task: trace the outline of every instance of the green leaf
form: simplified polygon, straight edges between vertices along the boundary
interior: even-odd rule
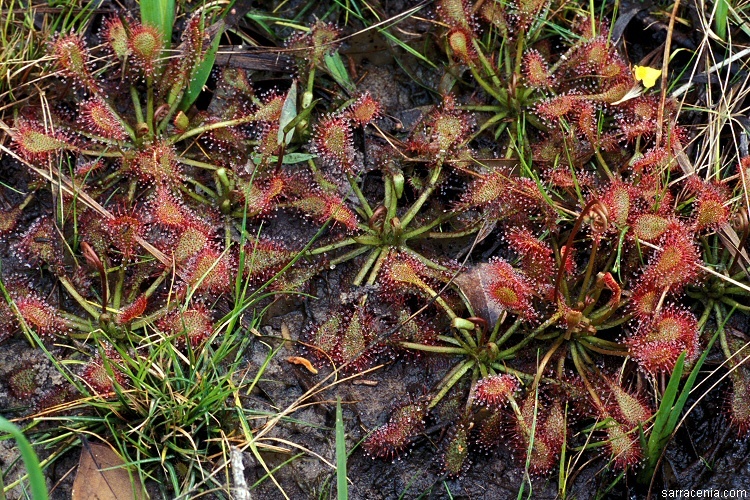
[[[324,60],[325,65],[331,75],[338,84],[345,89],[350,92],[356,91],[356,87],[351,80],[342,59],[338,52],[334,52],[325,55]]]
[[[695,364],[689,376],[686,381],[672,412],[669,417],[666,427],[671,434],[676,427],[678,419],[679,418],[686,403],[690,393],[693,387],[698,374],[708,354],[719,335],[720,330],[717,329],[717,331],[712,338],[700,357]]]
[[[684,351],[678,358],[662,398],[651,433],[648,445],[648,450],[649,462],[655,464],[668,438],[670,433],[666,427],[677,393],[684,366],[684,362],[686,353]]]
[[[693,367],[678,397],[677,392],[684,369],[685,351],[681,354],[677,361],[662,398],[648,442],[646,449],[647,457],[647,463],[639,474],[639,481],[643,484],[649,481],[662,454],[677,425],[683,409],[696,380],[698,374],[711,348],[719,335],[718,329]]]
[[[140,4],[141,12],[141,19],[144,24],[148,24],[157,27],[162,33],[165,46],[170,46],[175,16],[175,0],[141,0]]]
[[[284,133],[288,135],[290,133],[294,131],[298,124],[304,120],[308,119],[315,106],[321,99],[316,99],[300,112],[280,130],[281,133],[282,129]]]
[[[209,77],[213,68],[221,37],[225,28],[224,21],[218,21],[221,25],[210,46],[199,63],[194,68],[187,88],[178,109],[185,111],[193,104],[198,97]]]
[[[31,445],[20,430],[20,429],[0,415],[0,432],[5,432],[15,439],[28,473],[31,491],[31,497],[38,500],[48,500],[48,495],[45,479],[40,466],[38,458]],[[0,439],[4,438],[0,436]]]
[[[336,415],[335,424],[336,446],[337,496],[339,500],[348,500],[347,470],[347,455],[345,439],[345,431],[342,413],[341,398],[337,397]]]
[[[715,32],[719,38],[726,41],[727,33],[728,19],[729,5],[728,0],[717,0],[716,5],[716,9],[714,21],[715,28]]]
[[[296,100],[297,102],[297,82],[294,80],[286,97],[282,106],[281,114],[279,119],[278,144],[286,146],[290,144],[294,133],[294,127],[287,131],[287,125],[293,121],[297,115]]]
[[[318,156],[313,154],[307,153],[287,153],[283,155],[282,164],[288,165],[300,163],[305,162],[309,160],[317,157]],[[262,156],[259,154],[252,154],[251,157],[253,162],[257,163],[262,160]],[[274,163],[278,160],[278,156],[271,156],[267,157],[270,162]]]

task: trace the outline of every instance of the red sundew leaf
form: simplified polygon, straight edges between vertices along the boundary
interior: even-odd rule
[[[56,269],[63,264],[64,257],[61,241],[61,236],[55,226],[51,218],[47,216],[41,216],[32,223],[16,245],[16,249],[28,264],[33,265],[43,262]]]
[[[489,300],[501,307],[528,319],[535,317],[535,312],[531,303],[533,295],[533,290],[530,283],[520,272],[516,270],[507,262],[500,259],[494,259],[489,262],[489,266],[486,270],[488,284],[485,292]]]
[[[74,174],[76,178],[81,180],[81,182],[85,182],[86,178],[93,173],[103,168],[105,165],[102,159],[93,160],[81,163],[77,165]]]
[[[49,132],[44,129],[43,125],[34,121],[24,120],[17,120],[15,124],[16,128],[16,132],[13,137],[20,156],[32,163],[44,160],[52,155],[71,147],[70,141],[63,134],[56,132]]]
[[[123,261],[129,262],[136,255],[136,251],[140,249],[139,239],[145,234],[146,226],[144,222],[137,216],[135,210],[128,213],[121,213],[116,215],[110,219],[106,219],[104,223],[104,227],[108,234],[112,245],[122,252]]]
[[[750,430],[750,371],[742,365],[731,372],[732,391],[727,400],[727,405],[732,426],[736,428],[740,436],[746,436]]]
[[[485,2],[487,1],[481,3],[478,13],[483,19],[494,26],[499,32],[503,38],[507,38],[509,33],[510,20],[505,7],[502,3],[493,1],[494,2]]]
[[[528,277],[535,282],[544,283],[548,282],[553,275],[557,272],[557,265],[555,262],[553,252],[547,243],[540,240],[533,235],[528,229],[515,227],[506,233],[506,238],[513,250],[518,254],[522,256],[522,266],[523,270]]]
[[[245,256],[244,275],[255,281],[265,281],[274,275],[293,259],[297,252],[286,248],[282,243],[267,239],[259,239],[245,244]]]
[[[381,269],[380,276],[381,285],[384,295],[396,299],[402,298],[403,294],[408,291],[420,294],[427,293],[426,290],[429,286],[427,282],[430,274],[426,266],[421,262],[407,253],[395,251],[391,251],[385,260]]]
[[[575,111],[582,96],[573,94],[563,94],[551,98],[541,102],[536,106],[536,112],[542,117],[548,120],[557,120]]]
[[[504,435],[506,426],[503,413],[498,411],[490,413],[489,417],[478,423],[477,429],[476,444],[483,452],[490,453],[495,450],[499,446]]]
[[[345,364],[347,371],[354,372],[359,371],[367,366],[370,362],[369,344],[374,337],[371,327],[372,320],[364,313],[358,310],[353,313],[346,326],[342,329],[339,341],[339,346],[337,350],[337,360]]]
[[[627,431],[637,428],[639,424],[647,421],[652,417],[653,412],[643,400],[637,396],[630,393],[621,387],[616,381],[606,377],[602,377],[605,383],[611,396],[605,403],[608,414],[615,416],[618,421],[625,425]]]
[[[564,417],[560,408],[551,407],[549,415],[546,408],[538,406],[534,392],[529,392],[521,405],[521,415],[516,417],[515,432],[515,440],[517,455],[521,461],[526,461],[531,441],[531,434],[533,426],[535,409],[536,407],[536,432],[533,438],[530,461],[531,472],[535,474],[545,474],[552,470],[555,466],[564,443],[565,427]]]
[[[696,231],[701,231],[707,229],[717,229],[728,222],[730,212],[729,208],[730,202],[730,194],[719,184],[706,182],[696,176],[692,176],[687,180],[686,188],[696,193],[696,200],[694,205],[693,216]]]
[[[36,394],[40,387],[40,372],[31,364],[24,364],[14,369],[8,376],[7,383],[11,393],[17,399],[25,400]]]
[[[51,51],[57,65],[66,75],[74,78],[77,82],[81,84],[90,92],[95,94],[99,92],[98,87],[88,67],[90,56],[89,51],[82,37],[75,34],[66,35],[58,37],[51,46]]]
[[[396,323],[399,327],[397,331],[389,339],[389,344],[401,348],[400,342],[406,341],[426,345],[435,345],[439,343],[437,337],[438,333],[436,328],[431,322],[421,315],[411,319],[409,313],[403,309],[399,309],[398,317]],[[415,350],[407,350],[412,357],[418,358],[424,356],[423,352]]]
[[[445,445],[442,457],[443,467],[444,471],[448,477],[455,478],[460,476],[466,472],[472,463],[468,460],[469,450],[469,445],[468,441],[469,433],[469,426],[461,422],[451,432]]]
[[[599,36],[581,46],[576,52],[574,58],[578,63],[577,68],[583,73],[591,71],[596,73],[608,63],[609,63],[613,48],[606,37]]]
[[[404,451],[424,429],[424,420],[426,413],[426,406],[419,403],[408,403],[396,407],[391,413],[388,423],[380,427],[370,434],[363,444],[366,453],[374,457],[392,459],[398,454]]]
[[[226,67],[222,69],[221,84],[225,85],[239,92],[244,96],[250,96],[254,95],[254,89],[245,69],[239,68]]]
[[[129,385],[126,377],[122,370],[123,359],[114,347],[110,344],[105,343],[103,347],[103,354],[98,352],[82,369],[80,376],[93,391],[100,395],[107,395],[113,393],[115,389],[115,383],[121,387],[126,387]]]
[[[5,300],[1,300],[0,303],[0,344],[12,336],[18,328],[18,322],[13,310]]]
[[[202,344],[213,333],[213,323],[211,311],[204,305],[199,303],[184,311],[172,311],[160,320],[157,324],[158,328],[166,334],[173,337],[184,346],[187,339],[194,348]]]
[[[451,27],[471,28],[471,17],[470,6],[466,0],[438,0],[436,8],[437,12],[441,20]]]
[[[462,196],[461,201],[457,206],[457,209],[467,209],[475,207],[482,207],[500,201],[508,195],[509,187],[509,173],[503,169],[496,169],[483,177],[472,182],[468,187]]]
[[[640,240],[648,242],[656,242],[665,235],[672,225],[677,224],[676,220],[665,217],[655,214],[640,214],[632,222],[631,230],[633,235]]]
[[[89,387],[96,393],[100,395],[104,395],[114,392],[114,383],[112,377],[110,377],[106,369],[100,360],[96,361],[92,361],[85,365],[82,370],[80,375],[86,382]]]
[[[188,260],[186,264],[187,272],[187,282],[198,291],[207,292],[213,294],[230,293],[232,283],[233,273],[235,266],[231,254],[227,252],[223,253],[209,246],[203,249]]]
[[[614,460],[615,467],[620,470],[636,464],[642,459],[643,455],[637,433],[633,432],[628,433],[621,423],[614,420],[606,430],[607,439],[606,443]]]
[[[315,129],[311,150],[319,156],[326,165],[337,168],[349,173],[353,172],[355,154],[351,126],[349,120],[343,116],[328,116],[318,123]]]
[[[130,304],[119,313],[116,319],[117,324],[124,325],[122,324],[127,324],[142,316],[145,311],[148,304],[148,299],[145,295],[141,294]]]
[[[347,111],[347,116],[354,122],[362,126],[370,123],[381,115],[381,106],[379,102],[373,98],[369,92],[366,92],[353,103],[352,103]]]
[[[246,184],[239,195],[244,199],[249,215],[261,215],[267,213],[272,210],[275,205],[277,199],[283,194],[287,184],[287,179],[280,174],[269,179]]]
[[[179,185],[182,181],[183,176],[180,165],[177,159],[177,155],[173,146],[166,142],[155,142],[154,144],[139,151],[136,155],[129,159],[128,163],[143,180],[174,186]]]
[[[610,59],[600,68],[599,72],[600,76],[607,80],[618,81],[617,87],[630,89],[635,85],[635,81],[629,67],[628,63],[618,56],[614,56],[610,53]],[[613,103],[617,101],[605,101],[609,103]]]
[[[602,194],[600,198],[601,203],[607,208],[609,220],[614,222],[619,227],[623,227],[627,225],[633,203],[632,198],[632,186],[619,181],[613,180]]]
[[[80,116],[79,120],[84,127],[106,139],[119,140],[123,140],[127,138],[127,134],[121,122],[104,100],[98,97],[94,97],[81,103],[79,106]]]
[[[285,99],[285,95],[280,95],[274,92],[271,92],[263,97],[262,103],[255,113],[255,121],[266,122],[277,124],[281,116],[282,109]]]
[[[485,377],[477,381],[474,388],[475,398],[481,404],[490,408],[498,408],[504,405],[508,400],[509,396],[516,392],[521,387],[518,381],[515,377],[505,374]]]
[[[598,103],[611,104],[621,101],[628,93],[632,87],[632,85],[628,83],[616,83],[604,89],[598,94],[587,95],[586,98]]]
[[[305,336],[309,343],[313,345],[316,349],[311,350],[312,354],[321,359],[325,359],[322,353],[325,353],[331,356],[338,345],[339,336],[343,325],[343,314],[339,311],[333,311],[325,321],[308,331]]]
[[[471,125],[469,115],[462,113],[450,110],[444,104],[444,110],[435,113],[430,123],[431,137],[431,147],[434,152],[438,154],[444,154],[460,144],[467,138],[471,130]]]
[[[553,82],[552,76],[549,72],[548,63],[538,50],[533,49],[529,49],[524,56],[523,61],[523,72],[526,79],[532,87],[543,88],[550,86]]]
[[[599,132],[598,127],[599,123],[598,116],[595,106],[590,101],[582,100],[578,106],[578,116],[577,123],[578,127],[583,133],[589,142],[594,145],[600,145],[601,141],[599,137]]]
[[[517,7],[520,13],[522,13],[522,17],[532,19],[541,8],[546,4],[547,0],[518,0]]]
[[[173,229],[184,228],[192,220],[189,209],[179,200],[167,186],[159,185],[155,190],[152,197],[149,200],[147,208],[148,219],[150,223],[154,223],[164,227]]]
[[[17,206],[10,209],[0,209],[0,236],[10,233],[16,226],[24,210]]]
[[[358,219],[355,213],[349,209],[341,199],[335,196],[317,192],[290,202],[289,205],[309,215],[321,223],[327,222],[330,218],[335,222],[342,224],[346,229],[353,230],[358,227]]]
[[[175,242],[170,249],[175,260],[178,264],[182,264],[205,248],[210,245],[212,241],[213,233],[209,227],[203,221],[191,220],[184,226],[184,230],[180,233]]]
[[[297,34],[291,37],[287,41],[286,46],[291,49],[295,49],[295,55],[308,61],[313,65],[321,64],[325,56],[335,51],[338,45],[337,40],[341,36],[341,31],[332,24],[318,20],[311,28],[309,32],[305,34]]]
[[[113,16],[106,19],[102,33],[102,40],[109,45],[109,47],[112,51],[120,60],[124,60],[130,53],[129,43],[127,30],[119,17]]]
[[[627,342],[630,348],[633,359],[645,370],[652,373],[658,373],[672,370],[681,352],[686,351],[686,360],[691,360],[695,358],[698,352],[699,345],[697,320],[693,314],[688,311],[674,307],[667,307],[651,318],[642,321],[637,331]]]
[[[554,450],[561,450],[565,443],[567,432],[567,424],[560,401],[556,399],[546,411],[546,416],[539,430],[540,433],[547,441]]]
[[[651,148],[642,157],[633,163],[632,167],[636,172],[658,170],[669,162],[669,155],[666,149],[662,148]]]
[[[630,310],[634,313],[636,317],[643,319],[652,316],[655,312],[662,292],[649,283],[637,282],[631,291]]]
[[[662,250],[655,253],[649,261],[649,264],[641,279],[645,283],[651,282],[658,288],[669,288],[676,290],[695,279],[698,274],[701,261],[699,252],[690,234],[685,230],[680,231],[675,229],[667,234],[661,241]]]
[[[451,29],[447,35],[448,43],[452,51],[454,56],[458,58],[463,63],[468,65],[477,59],[477,53],[472,43],[473,33],[469,29],[458,26]]]
[[[278,155],[281,147],[278,140],[279,130],[278,124],[265,123],[260,127],[260,131],[258,135],[258,143],[255,150],[261,157],[261,163],[267,161],[272,156]]]
[[[130,35],[128,40],[131,56],[138,67],[140,67],[144,74],[151,75],[155,68],[163,46],[163,38],[159,29],[151,25],[132,22],[130,26]]]

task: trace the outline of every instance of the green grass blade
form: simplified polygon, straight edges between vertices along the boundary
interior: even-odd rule
[[[339,500],[348,500],[347,470],[347,455],[345,439],[345,431],[342,413],[341,399],[339,396],[337,399],[335,426],[336,446],[337,496]]]
[[[0,432],[6,432],[12,436],[16,441],[28,474],[32,497],[37,500],[48,500],[48,495],[45,479],[42,472],[38,458],[31,445],[20,430],[20,429],[0,415]]]
[[[158,28],[163,34],[163,39],[166,46],[170,46],[175,15],[175,0],[141,0],[140,4],[141,10],[141,19],[144,24],[149,24]]]
[[[708,354],[719,335],[719,330],[717,330],[701,356],[696,362],[681,391],[677,397],[677,392],[684,369],[685,352],[683,352],[678,359],[673,372],[663,396],[661,403],[657,412],[655,422],[648,440],[646,465],[640,474],[640,482],[646,482],[650,480],[661,455],[676,427],[687,400],[696,380],[698,374]]]
[[[719,335],[720,329],[717,329],[717,331],[712,338],[700,357],[695,364],[688,378],[685,383],[681,393],[675,404],[672,412],[669,416],[666,427],[670,434],[674,432],[679,418],[686,403],[690,393],[694,385],[698,374],[708,354]]]
[[[297,115],[297,110],[296,106],[297,98],[297,81],[294,79],[282,106],[281,115],[279,119],[278,145],[288,146],[290,144],[294,134],[294,128],[287,128],[288,125],[294,120]]]
[[[718,37],[725,41],[727,36],[728,15],[729,7],[728,0],[715,0],[717,1],[714,21],[715,31]]]
[[[191,79],[180,104],[179,109],[185,111],[195,102],[207,81],[213,69],[216,55],[224,29],[223,21],[218,21],[223,24],[219,31],[212,41],[211,45],[200,62],[193,70]]]
[[[325,65],[331,75],[338,84],[349,92],[352,93],[356,91],[356,88],[351,79],[348,73],[339,52],[333,52],[324,56]]]
[[[673,371],[663,395],[650,436],[648,443],[648,464],[646,469],[653,470],[657,462],[664,444],[670,433],[666,427],[677,393],[684,366],[685,351],[678,358]]]

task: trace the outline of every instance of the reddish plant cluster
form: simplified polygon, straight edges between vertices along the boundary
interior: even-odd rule
[[[309,345],[311,354],[320,359],[332,362],[336,366],[343,366],[346,371],[358,371],[369,366],[373,358],[379,352],[379,346],[373,343],[376,337],[374,320],[365,312],[358,309],[342,308],[331,312],[327,319],[318,325],[313,327],[306,333],[305,338]]]
[[[409,334],[398,338],[401,346],[426,356],[429,352],[454,358],[456,363],[428,397],[430,411],[467,376],[476,380],[443,445],[444,472],[453,477],[465,469],[471,442],[488,451],[496,447],[501,437],[513,437],[517,450],[537,474],[550,471],[570,439],[569,425],[587,418],[597,419],[614,466],[620,470],[638,464],[643,456],[639,435],[654,414],[649,404],[624,388],[655,375],[668,376],[683,352],[687,363],[695,362],[704,345],[707,322],[716,299],[730,306],[739,302],[722,296],[727,284],[706,285],[704,260],[709,257],[698,244],[732,220],[732,198],[727,182],[707,181],[694,174],[671,180],[688,135],[677,123],[677,105],[669,99],[661,109],[660,99],[640,89],[627,62],[613,47],[605,25],[585,21],[574,27],[577,38],[564,54],[552,53],[544,42],[524,46],[526,31],[544,2],[526,2],[507,7],[491,1],[475,6],[458,0],[444,0],[437,5],[450,61],[460,64],[481,89],[463,106],[452,97],[426,117],[408,138],[408,152],[428,164],[455,164],[460,174],[471,173],[452,208],[465,220],[479,215],[496,224],[507,245],[498,256],[469,270],[456,282],[463,301],[436,292],[445,283],[428,264],[405,253],[389,253],[380,267],[381,286],[390,295],[409,293],[431,303],[450,320],[451,332],[419,340],[407,322]],[[464,110],[473,108],[498,113],[478,125],[482,131],[507,123],[515,155],[505,155],[518,163],[478,160],[467,144],[475,124]],[[507,75],[491,55],[492,37],[481,37],[480,19],[494,34],[518,33],[519,38],[504,38],[512,54],[523,54],[519,74]],[[735,394],[729,403],[736,427],[746,431],[746,386],[741,375],[734,375]],[[685,299],[702,294],[710,290],[712,300],[700,320]],[[613,368],[620,358],[626,362],[628,376],[621,379],[602,375],[602,367]],[[498,411],[510,400],[515,419]],[[514,136],[519,123],[530,124],[525,136]],[[367,441],[369,447],[377,446],[382,426]],[[567,402],[580,409],[574,415],[562,412]],[[542,353],[534,360],[527,358],[530,351]],[[516,391],[524,395],[521,403],[514,402]]]
[[[414,402],[401,405],[393,409],[389,418],[388,423],[374,431],[364,443],[364,448],[367,453],[376,458],[386,458],[393,459],[396,455],[405,451],[424,430],[426,411],[424,404]]]
[[[104,397],[112,397],[116,390],[127,386],[127,379],[125,375],[121,370],[122,358],[112,345],[108,345],[103,348],[103,353],[97,353],[81,370],[80,377],[89,388],[95,393]]]
[[[627,388],[668,376],[682,353],[694,363],[705,342],[709,313],[698,319],[685,298],[710,296],[711,305],[733,306],[726,284],[708,286],[704,272],[709,237],[732,221],[735,193],[727,183],[693,175],[674,176],[687,134],[677,123],[677,104],[640,90],[624,57],[616,51],[605,26],[588,20],[573,26],[563,54],[554,52],[534,27],[547,2],[534,0],[514,2],[440,0],[437,4],[451,76],[443,81],[443,100],[409,129],[386,134],[371,125],[387,116],[375,96],[367,93],[331,98],[325,111],[315,90],[315,71],[337,64],[338,29],[321,21],[286,43],[301,60],[299,78],[286,90],[256,91],[247,72],[229,67],[219,75],[212,103],[202,112],[182,106],[183,93],[207,47],[199,16],[188,19],[177,57],[166,58],[165,38],[157,30],[132,19],[109,19],[102,33],[104,58],[124,75],[115,80],[79,36],[60,36],[51,46],[58,69],[80,87],[49,113],[27,109],[15,123],[15,150],[42,174],[59,158],[76,166],[60,182],[59,214],[41,216],[20,230],[21,206],[0,217],[0,234],[15,236],[19,257],[56,280],[64,300],[53,301],[19,286],[9,291],[14,305],[0,304],[0,327],[24,325],[44,337],[100,330],[110,338],[131,340],[149,325],[185,351],[205,349],[222,315],[264,291],[301,291],[315,277],[331,271],[342,300],[302,334],[307,353],[320,363],[351,372],[367,368],[384,353],[421,361],[433,354],[455,362],[426,396],[400,406],[363,443],[372,457],[392,459],[413,445],[450,396],[462,401],[445,410],[451,423],[440,446],[444,474],[456,478],[469,466],[472,446],[491,452],[507,441],[535,475],[550,472],[577,433],[571,426],[598,420],[585,434],[602,437],[618,470],[637,464],[643,455],[638,435],[654,415],[650,404]],[[107,398],[128,385],[120,349],[108,345],[86,362],[80,374],[91,392]],[[728,405],[735,426],[745,433],[750,427],[748,370],[737,365]],[[15,395],[29,392],[26,372],[17,374]],[[459,265],[449,258],[472,252],[477,264]],[[119,104],[120,85],[129,87],[131,103]],[[467,98],[459,92],[462,80],[476,84]],[[71,196],[66,187],[75,185],[86,197]],[[604,375],[623,365],[622,378]],[[745,183],[746,161],[738,176]],[[62,313],[60,303],[76,304]]]
[[[635,465],[641,460],[643,453],[640,443],[639,432],[645,422],[649,422],[653,412],[641,398],[628,392],[616,381],[606,377],[602,377],[604,388],[602,392],[607,396],[603,407],[599,409],[598,417],[602,419],[607,425],[605,429],[607,439],[605,441],[617,467],[623,469],[628,466]]]

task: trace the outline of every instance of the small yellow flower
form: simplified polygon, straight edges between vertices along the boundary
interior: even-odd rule
[[[634,68],[634,75],[636,80],[642,82],[645,88],[650,88],[654,86],[657,79],[661,76],[662,70],[656,69],[646,66],[639,66],[635,65]]]

